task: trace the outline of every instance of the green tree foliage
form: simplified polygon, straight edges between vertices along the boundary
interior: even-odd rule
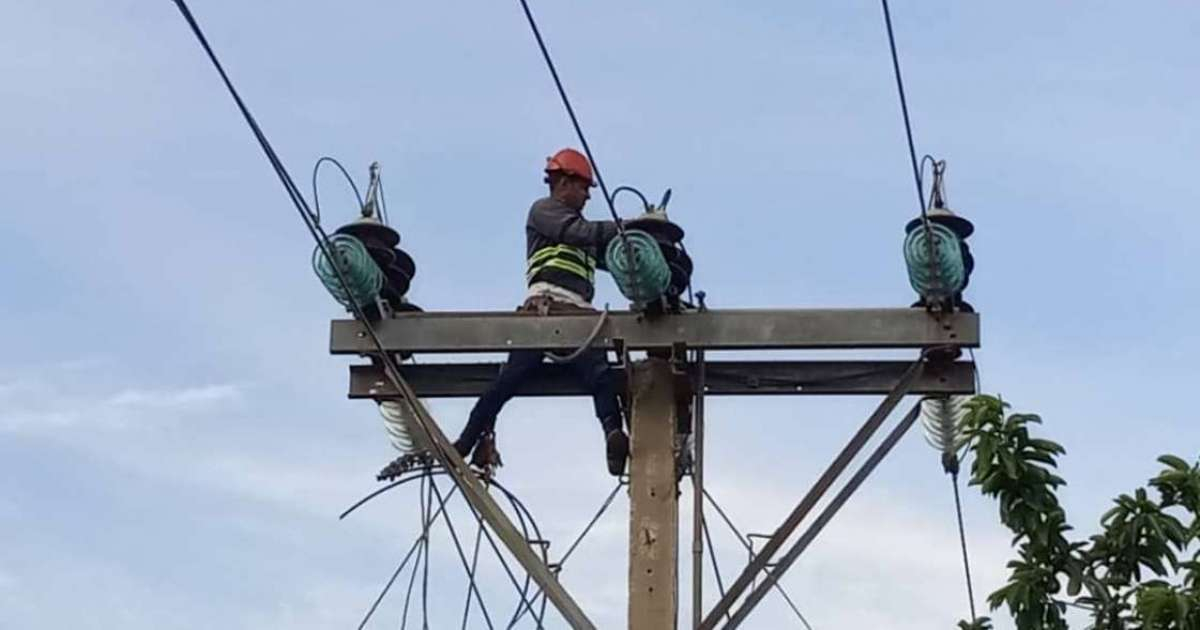
[[[994,396],[977,396],[969,402],[965,426],[968,450],[972,455],[970,483],[998,502],[1000,520],[1012,533],[1017,557],[1008,563],[1008,583],[987,598],[992,611],[1005,606],[1021,630],[1067,630],[1065,615],[1068,605],[1086,610],[1090,621],[1088,630],[1200,630],[1200,495],[1200,466],[1170,454],[1158,458],[1164,469],[1145,486],[1115,498],[1113,507],[1100,518],[1101,532],[1085,540],[1070,540],[1071,528],[1056,493],[1066,482],[1053,472],[1065,450],[1058,443],[1032,436],[1030,428],[1042,421],[1034,414],[1006,414],[1007,405]],[[959,622],[960,630],[991,630],[989,618]]]

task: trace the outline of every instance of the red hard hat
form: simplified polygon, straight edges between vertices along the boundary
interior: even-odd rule
[[[559,151],[547,159],[545,173],[560,172],[587,180],[591,186],[595,186],[592,168],[586,156],[578,151],[570,148],[566,148]]]

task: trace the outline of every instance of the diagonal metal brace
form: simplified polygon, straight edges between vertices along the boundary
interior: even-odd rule
[[[782,558],[769,570],[768,579],[755,587],[722,630],[733,630],[743,622],[766,594],[772,584],[776,583],[813,541],[852,495],[896,444],[908,431],[919,416],[921,403],[917,403],[887,436],[855,474],[823,510],[819,516]]]
[[[724,595],[699,626],[700,630],[714,630],[721,619],[732,609],[733,605],[751,585],[757,575],[765,570],[767,565],[808,514],[874,434],[910,389],[923,372],[926,362],[924,355],[912,364],[885,398],[837,456],[776,531],[757,556],[742,572]]]
[[[432,452],[461,490],[464,497],[496,534],[508,550],[543,591],[574,630],[595,630],[595,626],[558,580],[554,572],[535,554],[527,541],[487,491],[482,481],[473,474],[411,387],[400,374],[394,361],[386,354],[381,355],[386,377],[400,394],[404,403],[409,405],[420,427],[433,446]]]

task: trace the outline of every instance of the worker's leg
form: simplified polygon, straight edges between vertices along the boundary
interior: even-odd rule
[[[622,429],[621,413],[617,393],[616,374],[609,368],[604,351],[596,349],[585,352],[570,364],[584,385],[592,395],[596,416],[600,421],[606,433],[616,429]]]
[[[570,364],[592,395],[596,415],[604,429],[606,459],[609,472],[618,476],[624,473],[629,452],[629,440],[623,428],[617,392],[616,374],[609,368],[604,351],[598,350],[588,351]]]
[[[468,421],[455,445],[461,455],[466,456],[483,435],[492,431],[495,425],[497,416],[504,404],[512,398],[526,375],[542,361],[543,355],[541,351],[513,351],[509,356],[497,378],[479,399],[471,411]]]

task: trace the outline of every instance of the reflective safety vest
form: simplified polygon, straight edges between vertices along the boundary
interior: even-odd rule
[[[578,276],[589,284],[593,284],[595,274],[596,260],[583,249],[565,244],[560,244],[540,248],[531,255],[527,262],[527,282],[531,284],[542,270],[555,269],[565,271]]]

